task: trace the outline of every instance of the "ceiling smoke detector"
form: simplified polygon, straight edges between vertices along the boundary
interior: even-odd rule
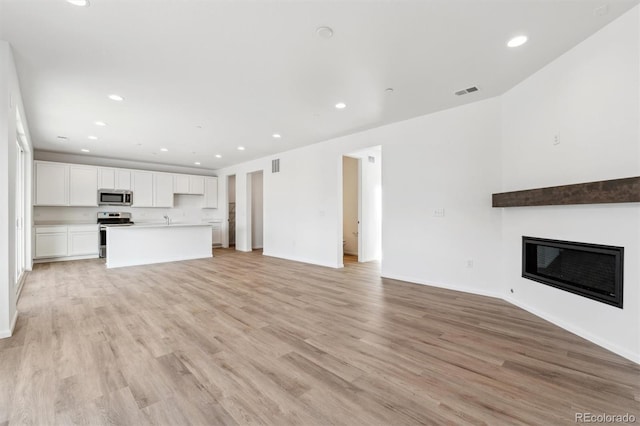
[[[330,27],[324,26],[320,27],[319,26],[316,30],[317,35],[321,38],[328,39],[332,37],[333,35],[333,31]]]
[[[475,92],[477,92],[479,89],[475,86],[473,86],[471,87],[454,92],[454,93],[456,96],[460,96]]]

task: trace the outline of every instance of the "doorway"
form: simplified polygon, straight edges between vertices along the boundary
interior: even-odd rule
[[[343,207],[342,211],[343,229],[343,262],[349,262],[357,258],[357,262],[367,262],[381,259],[382,255],[382,150],[380,145],[344,155],[343,158]]]
[[[256,171],[248,175],[250,183],[250,195],[248,198],[251,204],[248,210],[251,215],[250,221],[251,227],[251,244],[250,246],[252,250],[259,250],[263,249],[263,171]]]
[[[360,163],[359,159],[347,156],[343,156],[343,239],[342,244],[344,257],[351,257],[355,256],[357,261],[358,252],[359,220],[358,196],[359,190],[358,178],[359,174]]]
[[[227,182],[228,214],[228,241],[229,247],[235,247],[236,243],[236,175],[229,175]]]

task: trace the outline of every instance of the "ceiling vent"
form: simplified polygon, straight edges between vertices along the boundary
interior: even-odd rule
[[[272,160],[272,173],[276,173],[280,172],[280,159],[276,159]]]
[[[475,92],[477,92],[479,89],[475,86],[473,86],[468,88],[454,92],[456,94],[454,95],[460,96]]]

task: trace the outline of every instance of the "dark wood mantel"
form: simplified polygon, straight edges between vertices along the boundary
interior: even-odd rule
[[[634,177],[584,183],[500,193],[492,194],[492,207],[512,207],[558,205],[585,204],[618,203],[640,202],[640,177]]]

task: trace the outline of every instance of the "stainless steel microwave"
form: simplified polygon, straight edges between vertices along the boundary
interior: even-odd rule
[[[102,189],[98,191],[98,204],[101,205],[125,206],[129,206],[133,203],[133,198],[132,191],[124,190],[110,190]]]

